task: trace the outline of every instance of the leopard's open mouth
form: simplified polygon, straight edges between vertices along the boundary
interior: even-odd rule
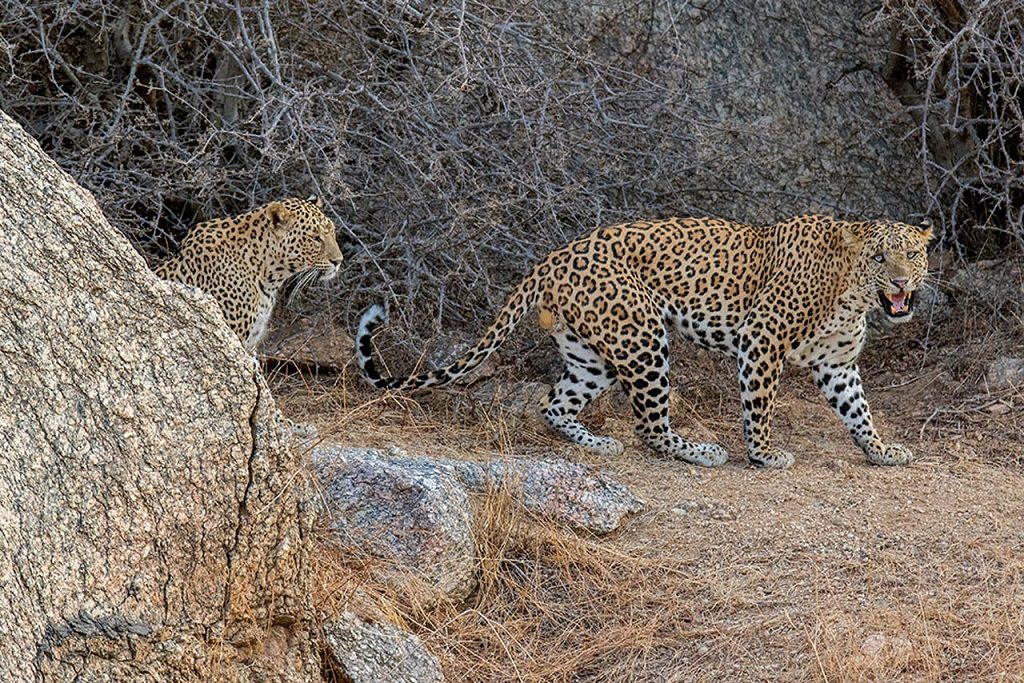
[[[914,302],[913,301],[913,291],[902,291],[897,293],[887,292],[879,292],[879,298],[880,304],[888,317],[893,320],[903,320],[907,319],[912,315]]]

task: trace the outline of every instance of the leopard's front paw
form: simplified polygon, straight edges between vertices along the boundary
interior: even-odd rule
[[[592,445],[589,446],[590,450],[598,455],[607,456],[616,456],[621,454],[624,449],[621,442],[611,437],[597,437]]]
[[[705,467],[717,467],[727,462],[729,458],[729,454],[722,446],[712,443],[696,443],[691,445],[687,453],[677,456],[689,463]]]
[[[748,459],[754,467],[762,468],[783,469],[789,468],[795,461],[794,455],[788,452],[778,448],[771,448],[767,451],[753,452],[748,452]]]
[[[912,451],[908,448],[899,444],[890,444],[883,447],[881,453],[867,453],[866,458],[869,463],[882,466],[902,466],[910,464],[914,458]]]

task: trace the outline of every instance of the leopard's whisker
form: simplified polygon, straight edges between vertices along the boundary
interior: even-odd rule
[[[299,275],[291,289],[287,303],[289,307],[293,305],[301,291],[312,285],[317,279],[319,271],[309,270]]]

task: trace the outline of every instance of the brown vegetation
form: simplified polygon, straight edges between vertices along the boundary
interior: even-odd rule
[[[151,260],[166,256],[191,224],[287,195],[326,196],[348,247],[344,286],[310,299],[348,327],[369,301],[391,300],[396,323],[417,343],[440,325],[465,326],[494,310],[511,281],[548,249],[598,224],[670,213],[709,213],[759,222],[811,210],[913,219],[928,211],[955,242],[982,250],[990,236],[1020,232],[1019,135],[1020,31],[1010,0],[969,8],[945,2],[890,3],[874,23],[870,12],[807,0],[807,7],[702,6],[673,3],[482,2],[438,3],[302,0],[280,7],[264,2],[97,1],[71,4],[48,0],[0,6],[0,107],[24,124],[55,159],[98,198],[106,214]],[[737,32],[728,22],[749,12],[761,17]],[[920,189],[930,181],[932,205],[925,207]],[[913,174],[913,154],[919,146],[923,172]],[[911,140],[916,118],[921,122],[920,146]],[[758,31],[774,36],[774,48],[763,45]],[[901,111],[880,77],[906,104]]]
[[[380,447],[395,443],[411,451],[450,457],[554,453],[609,471],[648,501],[648,509],[612,538],[584,538],[529,516],[503,495],[486,500],[477,533],[481,590],[464,603],[423,610],[369,584],[360,566],[334,557],[317,568],[318,604],[342,608],[361,590],[373,596],[371,612],[411,628],[440,659],[451,681],[545,681],[882,681],[1019,680],[1024,669],[1023,562],[1017,551],[1024,505],[1024,429],[1021,388],[991,389],[986,384],[986,367],[1009,350],[1022,348],[1019,300],[1000,304],[998,312],[963,291],[961,304],[942,326],[920,320],[882,334],[869,345],[861,367],[882,433],[913,448],[919,460],[908,468],[869,468],[804,373],[789,372],[783,384],[776,437],[798,457],[793,469],[779,473],[750,470],[743,461],[733,363],[682,344],[676,349],[673,414],[686,433],[725,444],[736,457],[721,469],[707,470],[657,458],[632,439],[628,410],[614,394],[599,402],[584,419],[628,443],[624,456],[608,459],[581,452],[550,433],[534,415],[480,400],[481,385],[404,397],[373,393],[345,374],[302,378],[279,371],[271,378],[281,402],[291,414],[312,419],[327,438]],[[530,352],[541,357],[555,352],[543,347]]]

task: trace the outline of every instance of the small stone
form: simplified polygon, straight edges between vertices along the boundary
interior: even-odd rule
[[[993,390],[1000,390],[1024,385],[1024,358],[1008,357],[1003,357],[994,361],[989,365],[986,376],[988,387]]]
[[[1012,406],[1004,401],[998,401],[985,408],[986,412],[995,415],[1004,415],[1012,411]]]
[[[438,660],[425,649],[417,636],[388,623],[370,623],[346,611],[336,621],[324,625],[323,630],[328,652],[335,663],[353,683],[442,683],[444,679]]]
[[[686,515],[694,513],[698,513],[715,520],[724,521],[732,520],[736,517],[729,508],[718,501],[700,500],[687,500],[681,502],[672,508],[672,512],[679,515]]]
[[[866,655],[875,655],[879,653],[885,644],[886,640],[885,636],[880,633],[872,633],[865,639],[860,648],[862,653]]]

